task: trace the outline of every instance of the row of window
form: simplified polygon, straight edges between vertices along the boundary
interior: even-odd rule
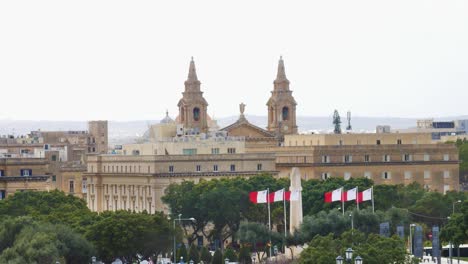
[[[192,148],[190,149],[183,149],[183,155],[195,155],[197,154],[197,150],[196,148]],[[211,154],[220,154],[220,149],[218,148],[212,148],[211,150]],[[227,153],[230,154],[235,154],[236,152],[236,148],[227,148]]]
[[[32,169],[21,169],[20,172],[20,176],[32,176]],[[5,176],[5,174],[4,170],[0,170],[0,177]]]
[[[410,154],[403,154],[402,157],[402,161],[408,162],[413,161],[413,156]],[[351,163],[353,158],[352,155],[344,155],[342,159],[344,163]],[[322,159],[322,163],[330,163],[331,160],[329,155],[323,155],[321,161]],[[391,160],[391,155],[386,154],[382,156],[382,161],[385,162],[390,162]],[[369,162],[372,160],[371,159],[370,155],[366,154],[365,156],[364,154],[364,162]],[[424,154],[423,159],[423,161],[430,161],[430,155],[428,154]],[[449,154],[444,154],[443,157],[443,161],[449,161]]]
[[[391,179],[392,177],[392,173],[388,171],[383,171],[380,175],[382,179]],[[404,178],[405,180],[409,180],[413,179],[413,173],[410,171],[405,171],[404,174]],[[331,177],[331,174],[328,172],[324,172],[320,174],[323,181]],[[450,171],[443,171],[441,176],[445,179],[449,179],[451,177],[450,175]],[[431,172],[429,171],[424,171],[423,175],[424,179],[430,179],[431,177]],[[345,172],[344,175],[344,179],[348,181],[351,177],[351,173],[349,172]],[[364,172],[364,177],[369,179],[373,177],[371,172]]]
[[[120,173],[118,172],[124,173],[128,173],[126,172],[132,173],[132,166],[120,166],[120,172],[119,170],[119,166],[103,166],[103,171],[106,172],[115,172]],[[195,171],[197,172],[201,172],[202,170],[202,166],[200,165],[196,165],[195,167]],[[236,171],[236,165],[231,163],[230,167],[230,171]],[[168,167],[168,171],[172,173],[173,171],[174,173],[174,167],[175,166],[171,165]],[[261,162],[257,165],[257,170],[259,171],[263,170]],[[218,172],[218,165],[216,164],[214,165],[213,166],[213,172]],[[137,173],[137,167],[133,165],[133,172]],[[138,172],[141,172],[141,166],[138,166]],[[148,173],[150,173],[150,166],[148,166]]]
[[[200,165],[196,165],[195,167],[195,171],[197,172],[201,172],[202,170],[202,166]],[[215,164],[214,163],[212,172],[218,172],[219,170],[219,168],[217,164]],[[232,172],[236,171],[236,166],[235,164],[231,164],[230,167],[230,171]],[[168,169],[169,172],[172,173],[174,172],[174,166],[172,165],[170,165]],[[262,164],[257,164],[257,171],[261,171],[262,169]]]

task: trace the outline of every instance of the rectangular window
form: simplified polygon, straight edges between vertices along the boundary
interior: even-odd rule
[[[380,145],[381,143],[381,141],[380,140],[376,140],[376,145]]]
[[[213,167],[213,171],[216,172],[218,172],[218,165],[214,165]]]
[[[352,156],[350,155],[344,155],[343,159],[345,163],[351,163],[352,161]]]
[[[444,179],[449,179],[450,177],[450,172],[448,171],[443,171],[443,175]]]
[[[51,158],[52,161],[57,161],[57,156],[56,155],[52,155]]]
[[[4,190],[0,190],[0,200],[2,200],[6,198],[6,191]]]
[[[351,173],[349,172],[345,172],[344,175],[344,180],[349,180],[351,177]]]
[[[321,176],[322,180],[325,180],[329,178],[330,177],[329,173],[325,172],[324,172],[320,174],[322,175]]]
[[[174,167],[175,166],[171,165],[169,167],[169,172],[174,172]]]
[[[411,180],[412,178],[412,173],[409,171],[405,171],[404,174],[404,179],[407,180]]]
[[[262,164],[257,164],[257,171],[261,171],[262,169]]]
[[[425,161],[429,161],[430,159],[430,155],[428,154],[424,154],[423,160]]]
[[[231,154],[235,154],[236,153],[236,149],[234,148],[228,148],[228,153]]]
[[[201,171],[201,165],[196,165],[196,171],[199,172]]]
[[[211,150],[211,154],[219,154],[220,153],[219,148],[212,148]]]
[[[424,179],[430,179],[431,175],[430,171],[424,171]]]
[[[326,155],[325,155],[323,156],[322,157],[322,163],[329,163],[330,161],[330,157]]]
[[[445,161],[449,161],[449,154],[444,154],[443,157],[444,162]]]
[[[391,173],[389,172],[383,172],[382,175],[382,179],[391,179]]]
[[[70,193],[74,193],[74,181],[72,180],[70,181],[69,182],[69,191]]]
[[[197,149],[183,149],[183,155],[196,155],[197,153]]]
[[[386,162],[390,162],[390,155],[384,155],[383,157],[383,161]]]
[[[368,179],[371,179],[372,177],[372,173],[370,172],[364,172],[364,177]]]
[[[0,170],[0,177],[3,176],[4,176],[4,170]]]
[[[234,164],[231,164],[230,167],[230,171],[235,171],[236,169]]]
[[[402,140],[400,139],[398,139],[397,142],[398,145],[401,145],[402,144]]]
[[[366,162],[370,162],[370,155],[366,154],[364,157],[364,161]]]
[[[32,176],[32,170],[30,169],[22,169],[20,170],[21,176]]]
[[[408,162],[412,160],[412,158],[410,154],[404,154],[402,158],[404,160],[402,161]]]
[[[56,179],[56,175],[53,175],[52,177],[52,181],[54,181],[55,183]]]

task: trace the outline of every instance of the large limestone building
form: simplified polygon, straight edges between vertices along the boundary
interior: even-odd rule
[[[369,177],[377,184],[408,184],[416,181],[428,189],[443,192],[459,189],[458,176],[458,153],[455,145],[445,144],[436,144],[428,133],[311,134],[299,134],[296,122],[296,102],[290,89],[290,83],[286,76],[284,61],[280,58],[272,92],[267,103],[268,124],[265,129],[250,123],[244,115],[245,105],[241,103],[239,119],[232,124],[221,129],[216,129],[207,113],[208,103],[204,98],[196,72],[195,62],[191,59],[182,99],[178,102],[179,116],[173,121],[168,115],[158,124],[151,127],[149,133],[150,141],[144,144],[133,144],[125,145],[114,155],[94,154],[88,156],[87,184],[87,201],[90,208],[96,211],[124,209],[153,212],[168,209],[160,202],[165,189],[169,184],[186,180],[198,181],[202,179],[208,179],[239,176],[251,177],[264,173],[270,173],[277,177],[288,177],[292,167],[300,167],[303,179],[318,179],[325,180],[331,177],[340,177],[347,179],[354,177]]]

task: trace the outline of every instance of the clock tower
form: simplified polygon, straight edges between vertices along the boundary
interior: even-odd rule
[[[296,115],[296,102],[289,87],[290,81],[286,78],[284,62],[281,56],[278,65],[277,76],[273,83],[275,87],[271,93],[271,96],[267,103],[268,111],[268,123],[267,130],[279,134],[277,135],[293,134],[297,134]]]

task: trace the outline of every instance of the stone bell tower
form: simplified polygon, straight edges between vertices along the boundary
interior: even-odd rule
[[[277,76],[273,83],[275,87],[271,93],[271,96],[267,103],[268,111],[268,123],[267,130],[281,135],[290,134],[297,134],[296,115],[296,102],[289,87],[290,81],[286,78],[284,62],[281,56],[278,65]]]
[[[201,82],[198,80],[194,61],[192,56],[189,68],[188,78],[185,82],[185,88],[182,99],[178,102],[179,111],[179,115],[178,122],[183,125],[185,131],[190,131],[193,133],[204,133],[208,132],[208,127],[207,118],[208,120],[207,110],[208,102],[203,98],[203,93],[200,89]]]

